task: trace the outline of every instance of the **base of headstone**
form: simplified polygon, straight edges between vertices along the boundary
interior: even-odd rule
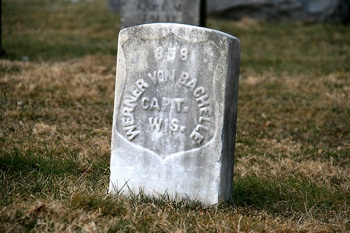
[[[234,155],[236,127],[240,47],[239,40],[233,36],[214,30],[187,25],[161,23],[163,24],[149,24],[128,28],[120,31],[119,37],[111,154],[111,171],[109,193],[136,194],[141,192],[150,196],[168,196],[172,198],[187,198],[201,202],[206,205],[212,205],[222,201],[230,201],[232,192]]]

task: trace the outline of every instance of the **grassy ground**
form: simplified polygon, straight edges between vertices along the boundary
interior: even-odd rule
[[[265,23],[246,19],[238,22],[209,19],[208,26],[234,35],[240,38],[242,45],[242,54],[233,202],[204,209],[196,202],[149,198],[142,196],[127,198],[120,196],[111,197],[106,195],[108,183],[116,49],[119,26],[118,16],[107,11],[104,0],[82,0],[76,4],[62,0],[3,0],[2,31],[3,47],[7,50],[8,58],[0,60],[0,232],[48,231],[53,232],[136,232],[345,232],[350,230],[350,27],[340,25],[316,25]]]

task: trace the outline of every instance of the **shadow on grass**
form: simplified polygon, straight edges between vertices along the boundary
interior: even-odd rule
[[[12,151],[11,150],[3,154],[0,158],[0,171],[6,172],[10,174],[14,174],[19,173],[21,174],[26,173],[41,173],[44,175],[58,175],[66,173],[76,173],[77,163],[73,157],[69,158],[62,159],[61,157],[53,156],[53,152],[46,151],[40,155],[37,155],[38,152],[29,150],[27,151],[23,151],[18,148],[14,147]]]
[[[69,188],[78,183],[82,176],[84,176],[84,180],[90,185],[95,187],[105,174],[107,163],[105,158],[91,162],[90,167],[82,166],[75,152],[53,151],[40,151],[22,150],[15,147],[13,149],[0,153],[0,205],[9,205],[18,194],[24,198],[33,195],[45,195],[60,199],[69,194]]]
[[[249,207],[250,209],[265,210],[271,214],[281,215],[287,218],[299,219],[306,216],[310,216],[325,220],[331,218],[331,214],[342,209],[346,211],[346,204],[350,199],[349,193],[344,190],[334,187],[319,186],[307,178],[303,177],[297,178],[278,179],[274,180],[269,178],[262,178],[254,176],[247,177],[243,177],[236,180],[233,191],[233,205],[237,207]]]
[[[26,198],[31,195],[49,195],[56,199],[69,198],[72,208],[77,209],[83,208],[88,211],[102,210],[103,215],[118,216],[125,212],[124,205],[144,205],[156,208],[171,206],[172,211],[197,211],[201,209],[201,205],[193,201],[171,201],[166,197],[158,199],[150,198],[143,195],[134,196],[129,199],[109,197],[105,199],[99,194],[91,194],[79,192],[70,196],[69,188],[87,172],[83,170],[75,154],[62,156],[58,156],[60,152],[46,151],[39,155],[34,151],[26,151],[15,148],[2,152],[0,158],[0,206],[10,204],[18,194]],[[307,177],[294,177],[280,178],[248,176],[236,179],[234,184],[232,208],[241,207],[248,212],[252,210],[265,211],[269,214],[295,220],[314,218],[324,222],[337,218],[339,214],[349,212],[350,193],[345,189],[341,189],[339,185],[323,185],[317,184]],[[108,167],[104,159],[92,162],[90,173],[84,179],[89,187],[97,187],[99,182],[105,175],[102,170]]]

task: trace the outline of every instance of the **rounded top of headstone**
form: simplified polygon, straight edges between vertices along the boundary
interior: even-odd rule
[[[120,31],[120,35],[126,34],[127,35],[135,35],[143,37],[149,39],[158,39],[172,33],[181,36],[182,38],[186,38],[192,42],[196,42],[208,40],[208,39],[215,40],[215,37],[225,38],[229,40],[239,41],[239,39],[227,33],[220,31],[212,29],[196,26],[184,24],[176,23],[151,23],[149,24],[144,24],[126,28]]]

